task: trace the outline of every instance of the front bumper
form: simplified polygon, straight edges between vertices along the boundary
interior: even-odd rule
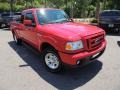
[[[94,58],[91,59],[93,59],[97,58],[102,55],[101,51],[102,52],[105,50],[106,46],[106,41],[104,41],[101,46],[101,47],[98,48],[98,49],[91,51],[88,52],[88,51],[81,52],[76,54],[68,54],[61,52],[59,52],[60,57],[63,63],[70,65],[79,65],[77,63],[78,59],[79,61],[82,60],[86,60],[86,58],[88,58],[93,57],[91,56],[98,54],[96,53],[101,53],[99,55]]]

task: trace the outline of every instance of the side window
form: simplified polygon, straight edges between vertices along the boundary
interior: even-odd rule
[[[25,20],[31,20],[32,21],[32,25],[29,26],[35,27],[36,25],[34,17],[32,13],[33,12],[28,12],[30,13],[26,13],[24,17]]]
[[[32,20],[33,23],[35,23],[34,17],[32,13],[26,13],[25,18],[25,19],[30,20]]]
[[[21,23],[21,17],[17,17],[12,19],[18,23]]]

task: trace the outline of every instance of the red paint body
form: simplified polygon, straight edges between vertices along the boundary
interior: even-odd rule
[[[54,47],[57,50],[60,57],[63,63],[64,63],[72,65],[76,65],[77,60],[83,59],[90,56],[94,55],[105,49],[106,45],[106,42],[104,38],[105,36],[105,32],[101,29],[95,26],[94,26],[83,24],[71,22],[62,23],[50,24],[41,25],[39,24],[37,19],[36,10],[39,10],[37,9],[29,9],[22,12],[24,12],[32,11],[33,14],[35,19],[36,25],[35,27],[28,27],[23,24],[25,23],[20,23],[14,22],[16,21],[11,22],[11,24],[10,28],[13,33],[14,31],[18,38],[19,38],[23,40],[31,45],[37,49],[41,52],[42,52],[42,45],[45,43],[47,43]],[[80,50],[73,51],[69,51],[65,50],[65,46],[67,42],[72,41],[79,41],[77,40],[82,40],[84,45],[84,49]],[[96,46],[92,45],[91,42],[93,41],[97,38],[98,38],[100,37],[102,38],[100,44]]]

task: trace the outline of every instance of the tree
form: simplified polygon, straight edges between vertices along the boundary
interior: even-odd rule
[[[96,5],[96,15],[95,15],[98,22],[99,20],[98,21],[99,17],[100,7],[100,0],[97,0]]]
[[[44,7],[57,8],[64,9],[67,13],[73,17],[76,17],[74,18],[79,17],[77,18],[84,17],[89,17],[94,16],[98,19],[99,14],[100,10],[109,9],[120,9],[120,0],[14,0],[14,2],[13,4],[13,0],[0,0],[0,11],[9,11],[11,6],[11,10],[18,11],[19,11],[25,8],[36,7]],[[11,3],[9,2],[11,1]]]
[[[10,1],[10,8],[11,14],[13,11],[13,2],[15,1],[11,0]]]

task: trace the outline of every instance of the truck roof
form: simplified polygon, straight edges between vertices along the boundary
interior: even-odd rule
[[[42,10],[40,9],[45,10],[59,10],[61,9],[51,8],[32,8],[24,10],[23,11],[23,12],[31,10],[31,11],[38,10]]]

